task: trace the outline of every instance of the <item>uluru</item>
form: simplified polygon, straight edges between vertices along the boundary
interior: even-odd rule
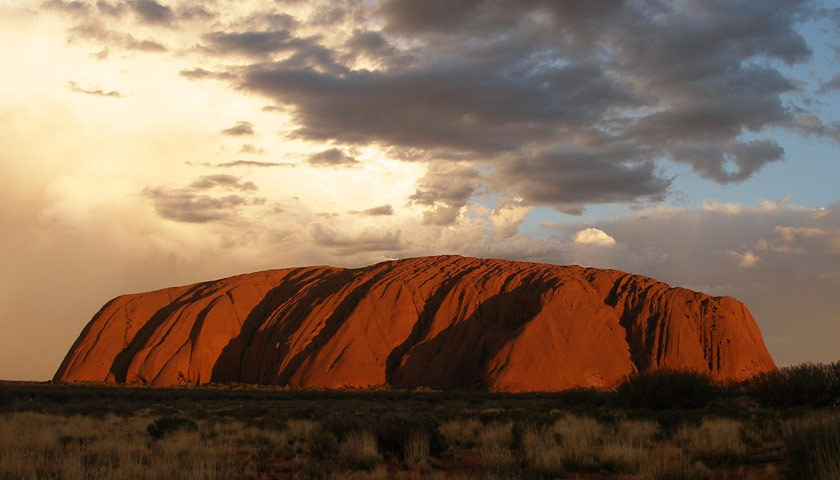
[[[631,373],[656,369],[689,369],[706,373],[720,380],[741,380],[776,369],[750,311],[733,297],[716,297],[615,270],[455,256],[436,256],[389,261],[358,269],[318,266],[264,271],[196,284],[116,297],[100,309],[75,342],[53,378],[61,382],[83,381],[150,384],[162,386],[233,382],[277,385],[295,388],[362,388],[385,385],[400,388],[482,389],[497,392],[556,391],[577,387],[609,387]]]

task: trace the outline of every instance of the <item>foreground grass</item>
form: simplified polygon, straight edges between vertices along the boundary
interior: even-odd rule
[[[840,416],[830,407],[767,408],[745,396],[729,395],[702,407],[686,409],[626,408],[595,391],[554,394],[496,395],[475,392],[315,391],[300,392],[237,386],[179,389],[101,386],[0,383],[0,479],[212,479],[216,478],[279,479],[369,479],[450,478],[461,479],[572,478],[667,480],[840,478]]]

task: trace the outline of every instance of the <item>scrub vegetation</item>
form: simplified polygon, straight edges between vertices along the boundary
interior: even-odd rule
[[[793,366],[744,384],[722,386],[692,372],[664,372],[631,376],[610,392],[582,389],[549,394],[492,394],[470,391],[398,391],[392,390],[302,391],[246,385],[217,385],[182,389],[90,384],[0,383],[0,479],[232,479],[471,479],[566,478],[667,480],[740,479],[840,479],[840,413],[836,412],[838,364]]]

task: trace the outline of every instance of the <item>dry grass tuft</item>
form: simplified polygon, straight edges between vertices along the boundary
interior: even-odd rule
[[[651,421],[623,420],[618,423],[616,431],[617,437],[623,442],[635,447],[650,447],[662,434],[662,428],[658,423]]]
[[[482,424],[478,419],[470,418],[471,419],[450,421],[442,424],[439,428],[439,432],[450,444],[469,448],[478,444],[478,436],[482,428]]]
[[[416,433],[411,435],[406,443],[404,454],[405,463],[410,469],[422,472],[428,472],[431,468],[429,437],[424,433]]]
[[[378,451],[377,441],[374,435],[368,431],[359,431],[349,433],[346,437],[339,445],[339,459],[345,464],[351,468],[356,469],[372,469],[381,463],[382,458]]]
[[[67,417],[34,413],[15,413],[0,417],[0,478],[30,479],[45,478],[66,478],[105,479],[129,478],[168,479],[219,479],[235,477],[240,474],[235,451],[229,443],[194,432],[179,431],[153,442],[145,429],[152,419],[143,417],[122,418],[110,416],[99,419],[79,416]]]
[[[517,463],[511,449],[513,441],[513,422],[502,424],[494,423],[484,427],[479,434],[479,450],[482,460],[482,479],[509,479],[517,478]]]
[[[679,445],[683,446],[692,461],[700,461],[709,466],[718,466],[728,464],[734,464],[742,461],[746,453],[746,448],[741,438],[741,424],[735,420],[720,418],[704,419],[698,427],[682,427],[674,437],[674,441]]]
[[[550,428],[542,427],[529,427],[524,430],[522,437],[522,449],[526,465],[535,473],[541,476],[553,477],[565,474],[563,451],[558,444],[554,434]]]
[[[559,438],[563,453],[565,467],[572,470],[582,470],[596,468],[598,465],[595,453],[597,446],[603,442],[603,438],[606,432],[604,427],[593,418],[568,415],[556,421],[553,427],[553,431]]]

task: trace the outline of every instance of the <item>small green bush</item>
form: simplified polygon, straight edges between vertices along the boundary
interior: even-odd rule
[[[196,423],[189,419],[181,417],[161,417],[156,420],[147,426],[148,433],[155,439],[160,439],[166,436],[174,433],[178,431],[197,431],[198,427]]]
[[[615,403],[619,406],[627,408],[644,408],[657,410],[670,409],[692,409],[707,406],[720,395],[720,389],[709,375],[691,370],[654,370],[633,374],[627,377],[618,385],[614,397]]]
[[[840,418],[827,419],[802,428],[796,429],[785,438],[788,456],[787,473],[786,479],[791,480],[835,480],[840,477]]]
[[[818,364],[808,363],[782,368],[781,370],[757,375],[746,385],[746,391],[757,401],[765,406],[780,407],[789,407],[807,405],[818,407],[837,405],[840,401],[840,361],[830,364]]]

